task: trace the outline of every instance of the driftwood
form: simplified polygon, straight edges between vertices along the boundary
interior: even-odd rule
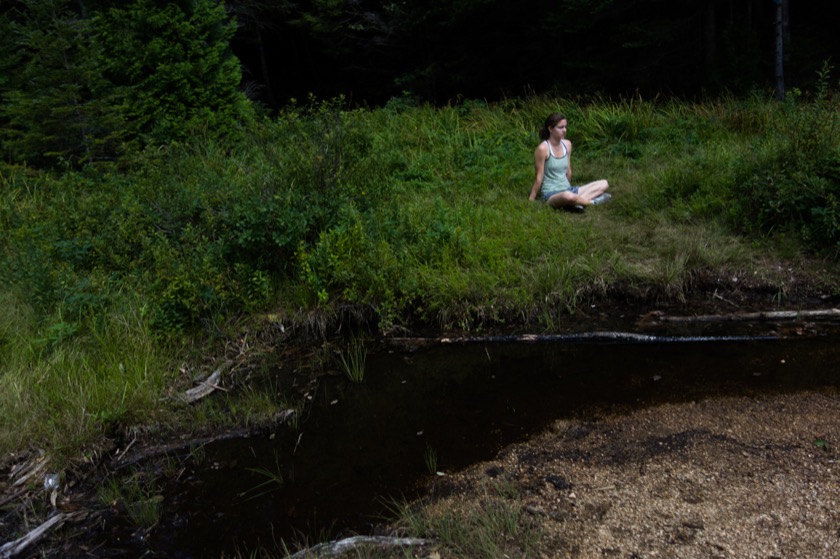
[[[28,488],[24,487],[23,488],[19,488],[15,491],[1,497],[0,498],[0,507],[1,507],[23,496],[28,492]]]
[[[196,448],[220,441],[247,437],[251,434],[251,430],[243,428],[212,437],[198,438],[144,449],[127,457],[123,452],[117,456],[113,466],[117,470],[130,466],[149,459],[174,454],[191,451]]]
[[[33,461],[20,465],[19,468],[14,469],[11,475],[13,477],[18,475],[20,471],[29,468],[30,471],[20,474],[13,484],[14,487],[20,486],[26,483],[31,478],[40,473],[47,465],[47,461],[42,456]]]
[[[0,559],[11,559],[19,555],[25,551],[33,544],[42,538],[49,530],[59,527],[74,515],[59,512],[21,538],[4,544],[0,548]]]
[[[248,437],[254,435],[254,430],[250,428],[242,428],[210,437],[198,438],[143,449],[127,456],[128,446],[124,451],[116,453],[113,467],[117,470],[123,469],[128,466],[132,466],[143,461],[162,456],[186,452],[190,452],[196,448],[221,441]],[[294,414],[295,410],[287,409],[276,414],[273,419],[278,424],[289,420]],[[130,448],[134,441],[129,444]]]
[[[400,338],[388,340],[389,343],[411,349],[437,345],[449,345],[483,343],[508,343],[512,342],[529,343],[549,343],[608,342],[645,342],[686,341],[685,336],[662,336],[632,332],[612,331],[595,331],[589,332],[562,334],[532,334],[491,336],[428,338]],[[768,336],[691,336],[691,341],[751,340],[770,337]]]
[[[533,334],[486,336],[472,336],[429,338],[415,338],[395,337],[384,340],[387,344],[409,350],[430,346],[478,343],[511,342],[538,343],[549,342],[595,342],[608,341],[641,342],[681,341],[687,339],[683,336],[668,336],[652,335],[639,332],[605,331],[593,331],[562,334]],[[786,311],[768,311],[707,315],[670,316],[661,311],[653,311],[641,316],[636,323],[636,328],[642,331],[669,323],[675,324],[745,322],[840,320],[840,309],[829,309]],[[727,336],[690,336],[691,341],[740,340],[779,338],[778,333],[773,335]]]
[[[653,322],[671,322],[675,323],[706,322],[763,321],[814,319],[823,319],[840,318],[840,309],[822,309],[818,310],[780,311],[767,311],[718,315],[676,316],[668,316],[661,313],[651,313],[647,316]]]
[[[186,402],[191,403],[203,398],[218,389],[225,390],[219,384],[220,379],[223,372],[231,367],[233,362],[228,360],[218,367],[208,378],[204,380],[197,386],[190,389],[185,392],[184,398]]]
[[[302,559],[332,557],[353,550],[362,545],[370,545],[382,548],[396,547],[419,546],[431,544],[432,540],[413,538],[404,538],[373,536],[355,536],[349,538],[317,545],[311,548],[300,551],[288,557],[287,559]]]

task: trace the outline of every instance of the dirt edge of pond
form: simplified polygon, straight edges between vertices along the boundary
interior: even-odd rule
[[[541,534],[535,550],[513,546],[505,552],[512,557],[569,558],[605,558],[679,557],[683,559],[808,557],[812,559],[835,558],[840,541],[840,396],[836,391],[813,391],[800,393],[718,398],[688,403],[668,404],[587,420],[560,420],[531,440],[505,448],[496,458],[434,482],[424,506],[438,514],[464,517],[483,504],[486,494],[503,485],[495,498],[512,500],[523,516],[520,522],[530,523]],[[455,557],[443,548],[438,553],[441,558]]]

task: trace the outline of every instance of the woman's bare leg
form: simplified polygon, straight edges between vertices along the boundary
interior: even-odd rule
[[[583,205],[584,203],[580,201],[580,196],[569,191],[565,191],[556,194],[550,197],[547,202],[551,207],[558,208],[568,206]]]
[[[579,205],[583,206],[590,205],[593,199],[604,193],[609,188],[608,181],[603,179],[592,182],[580,187],[577,195],[568,191],[561,192],[550,197],[547,202],[551,206],[557,208],[564,206],[572,206]]]
[[[579,188],[579,192],[578,197],[586,201],[581,205],[587,205],[591,204],[592,200],[604,193],[609,188],[608,181],[602,179],[587,184]]]

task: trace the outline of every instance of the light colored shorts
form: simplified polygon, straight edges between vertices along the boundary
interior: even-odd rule
[[[569,189],[545,193],[541,193],[542,200],[547,202],[550,197],[556,194],[563,192],[570,192],[574,194],[579,194],[579,187],[573,186],[569,188]]]

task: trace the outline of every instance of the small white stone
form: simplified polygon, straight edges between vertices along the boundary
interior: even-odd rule
[[[55,473],[50,473],[45,475],[44,482],[44,488],[46,492],[57,491],[60,487],[60,479],[59,474]]]

